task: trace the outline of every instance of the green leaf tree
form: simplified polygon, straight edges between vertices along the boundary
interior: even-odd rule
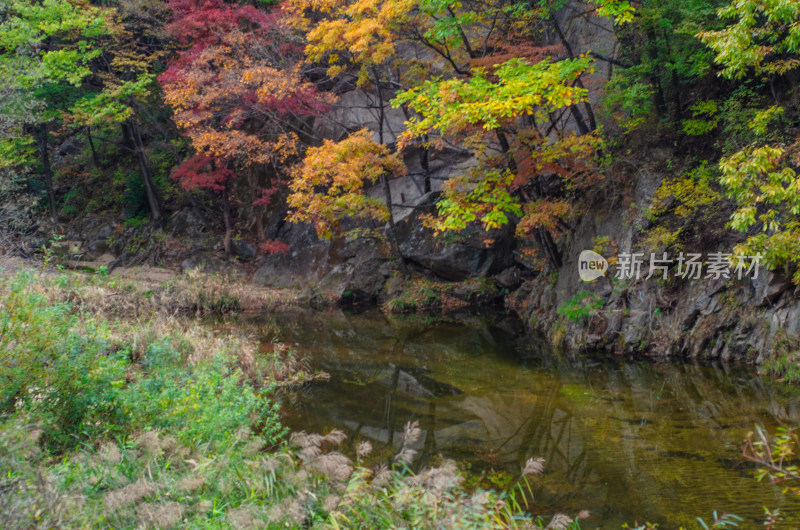
[[[4,155],[0,162],[4,165],[27,164],[30,160],[32,141],[23,137],[22,132],[35,137],[46,187],[51,218],[56,216],[56,206],[52,172],[48,150],[48,128],[79,96],[78,89],[83,81],[92,74],[91,63],[104,52],[93,43],[95,39],[107,34],[112,23],[109,10],[90,5],[87,1],[45,0],[36,3],[25,0],[10,0],[0,5],[0,72],[10,74],[3,82],[14,97],[3,105],[4,116],[10,110],[17,134],[0,139],[0,154]],[[12,112],[23,108],[28,109],[28,113]]]
[[[0,164],[7,166],[23,166],[31,163],[35,143],[45,183],[51,217],[56,217],[56,202],[49,153],[50,133],[56,126],[84,130],[98,164],[91,130],[121,127],[125,141],[120,144],[135,157],[140,166],[149,208],[155,222],[162,218],[161,208],[147,160],[136,109],[155,92],[154,64],[162,55],[142,43],[153,41],[137,24],[140,19],[125,0],[114,4],[119,9],[97,7],[85,0],[44,0],[40,2],[12,0],[0,6],[0,72],[9,74],[3,76],[4,91],[11,96],[1,104],[0,111],[14,133],[0,138]],[[142,2],[135,9],[139,11],[146,10],[150,3]]]
[[[537,240],[549,262],[557,268],[562,262],[554,241],[559,225],[571,209],[564,197],[588,184],[594,174],[588,167],[600,140],[596,134],[579,134],[542,128],[539,124],[552,123],[552,116],[562,115],[588,99],[588,91],[576,83],[580,76],[592,69],[592,60],[584,55],[573,59],[553,60],[548,57],[536,63],[516,57],[490,69],[475,67],[467,78],[434,79],[399,94],[395,101],[396,105],[405,104],[418,115],[408,120],[404,141],[421,136],[437,137],[439,142],[458,141],[471,148],[479,164],[471,170],[445,183],[443,200],[438,203],[439,217],[429,223],[436,231],[463,230],[472,222],[480,222],[488,230],[510,223],[512,216],[522,218],[517,225],[517,235]],[[540,179],[548,175],[558,175],[561,181],[558,197],[541,191]]]
[[[756,113],[749,126],[756,139],[720,162],[721,182],[725,191],[738,207],[730,219],[729,226],[748,235],[746,241],[735,249],[738,254],[753,255],[761,252],[767,267],[782,270],[800,284],[800,177],[797,172],[800,158],[800,140],[786,136],[784,142],[767,141],[770,131],[783,116],[788,105],[776,99],[776,103]],[[721,68],[720,76],[730,79],[768,81],[773,88],[778,84],[789,84],[790,91],[797,90],[796,76],[791,75],[800,65],[800,4],[787,0],[764,2],[753,0],[737,0],[719,9],[718,16],[727,23],[722,29],[703,32],[697,36],[716,53],[714,60]]]

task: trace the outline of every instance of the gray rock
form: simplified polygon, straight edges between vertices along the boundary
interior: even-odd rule
[[[247,242],[239,240],[232,240],[231,243],[231,249],[234,255],[239,258],[243,260],[251,260],[256,256],[257,252],[256,248]]]
[[[346,260],[334,266],[319,282],[320,289],[331,294],[338,303],[344,305],[366,303],[371,303],[376,301],[392,269],[384,266],[387,262],[387,258],[382,254],[376,246],[367,242],[359,242],[342,249],[342,254],[349,256]]]
[[[520,269],[516,267],[509,267],[496,276],[495,279],[498,285],[502,288],[510,290],[514,290],[519,287],[522,282],[522,277]]]
[[[477,228],[465,236],[456,234],[457,239],[453,241],[434,237],[433,231],[423,226],[421,215],[435,213],[435,206],[431,204],[420,208],[397,224],[398,236],[401,252],[406,259],[417,266],[430,271],[445,280],[458,281],[473,277],[482,277],[499,273],[513,264],[514,227],[510,224],[500,229],[486,232]],[[485,240],[495,241],[490,248],[486,248]],[[430,198],[435,200],[436,194],[431,194]]]
[[[36,252],[40,250],[47,244],[47,240],[42,237],[31,237],[24,241],[26,249],[32,252]]]
[[[172,215],[166,224],[165,230],[173,236],[186,236],[190,238],[198,238],[205,230],[205,226],[201,218],[196,215],[191,209],[185,209],[179,211]]]
[[[277,287],[294,287],[305,291],[314,306],[324,306],[330,300],[343,304],[370,303],[376,300],[386,280],[394,270],[392,262],[374,242],[363,240],[348,243],[341,239],[330,241],[320,241],[311,226],[301,225],[290,225],[281,235],[281,239],[289,244],[291,249],[288,253],[271,255],[259,258],[259,267],[252,279],[255,283]]]
[[[261,285],[283,288],[290,287],[307,288],[312,285],[318,283],[321,278],[330,271],[335,264],[332,255],[334,251],[333,245],[328,241],[319,241],[311,225],[300,225],[288,224],[279,235],[280,239],[290,245],[290,250],[286,253],[282,253],[259,257],[257,263],[259,267],[253,276],[252,281]]]
[[[105,239],[101,239],[90,241],[85,244],[85,248],[88,253],[92,255],[101,255],[107,253],[109,250],[109,246],[107,243],[107,238]]]
[[[190,256],[182,261],[180,265],[180,272],[184,273],[196,269],[202,269],[203,272],[209,273],[222,272],[230,268],[226,262],[211,254],[199,253]]]
[[[782,294],[794,288],[794,285],[783,275],[770,272],[763,276],[753,282],[756,290],[755,295],[756,306],[768,306],[776,303]]]

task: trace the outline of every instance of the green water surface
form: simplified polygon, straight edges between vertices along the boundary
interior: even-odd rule
[[[696,527],[696,515],[710,520],[712,511],[735,513],[745,519],[744,528],[761,527],[764,506],[781,509],[788,517],[785,528],[800,528],[800,502],[767,483],[754,480],[755,469],[740,456],[743,440],[756,422],[772,430],[779,425],[797,425],[800,421],[800,390],[757,375],[753,367],[686,363],[658,363],[614,357],[584,356],[573,358],[555,355],[529,338],[521,338],[513,322],[501,320],[492,325],[477,317],[458,323],[432,323],[389,320],[380,314],[350,315],[335,312],[273,315],[246,322],[266,340],[292,342],[311,367],[331,374],[329,383],[314,385],[290,396],[284,421],[291,429],[321,432],[336,427],[348,432],[350,448],[360,440],[371,440],[379,453],[388,457],[399,444],[402,427],[408,420],[418,420],[424,433],[419,445],[421,466],[445,456],[465,463],[473,475],[502,486],[504,478],[518,472],[530,456],[546,458],[546,473],[534,481],[535,513],[590,511],[592,515],[583,528],[618,528],[623,523],[653,521],[665,528]]]

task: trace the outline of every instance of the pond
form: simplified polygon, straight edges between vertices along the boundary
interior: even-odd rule
[[[494,318],[494,324],[476,316],[450,323],[387,319],[384,315],[331,313],[271,314],[236,323],[258,333],[264,341],[278,340],[291,343],[312,368],[330,373],[330,382],[314,385],[290,396],[285,409],[285,422],[291,429],[320,432],[336,427],[349,433],[348,445],[367,438],[388,459],[400,442],[403,424],[416,419],[425,433],[419,443],[420,466],[445,457],[464,463],[470,473],[502,486],[504,478],[517,473],[530,456],[546,458],[546,472],[532,482],[537,513],[591,511],[585,528],[617,528],[623,523],[650,521],[671,529],[682,523],[695,528],[697,515],[710,521],[713,509],[745,517],[744,527],[762,526],[763,507],[780,508],[789,518],[788,527],[800,527],[800,501],[781,494],[780,488],[754,480],[755,469],[740,456],[744,438],[757,422],[772,430],[779,425],[797,425],[800,419],[800,390],[757,375],[752,367],[685,363],[656,363],[619,357],[560,357],[521,333],[518,324],[508,317]]]

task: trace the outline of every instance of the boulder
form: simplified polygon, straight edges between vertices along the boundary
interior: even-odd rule
[[[784,275],[769,272],[765,275],[763,275],[752,282],[755,288],[755,297],[756,305],[763,307],[772,305],[776,303],[782,294],[794,288],[794,286]]]
[[[257,261],[258,268],[251,279],[257,284],[280,288],[289,287],[298,287],[303,288],[316,283],[331,269],[330,258],[332,243],[318,239],[311,225],[303,225],[287,224],[278,234],[279,239],[289,244],[290,250],[285,253],[278,253],[261,257]]]
[[[433,231],[423,225],[423,215],[435,213],[435,202],[440,195],[436,193],[431,193],[421,199],[413,212],[397,224],[398,238],[402,255],[410,262],[419,267],[432,272],[441,279],[452,281],[459,281],[473,277],[484,277],[499,273],[513,265],[514,227],[510,223],[504,227],[488,232],[474,227],[464,234],[449,234],[442,237],[435,237]],[[491,241],[490,247],[486,242]]]
[[[279,238],[290,245],[291,251],[259,258],[259,267],[251,279],[258,284],[276,287],[293,287],[308,290],[311,298],[322,300],[332,300],[344,305],[375,301],[386,280],[394,270],[391,261],[374,242],[367,240],[348,242],[342,239],[323,241],[318,239],[312,227],[305,225],[288,225]]]
[[[341,305],[345,305],[375,302],[385,283],[392,269],[386,267],[387,259],[374,244],[367,242],[359,242],[348,246],[339,253],[348,256],[331,269],[320,281],[320,289],[328,293]]]
[[[185,209],[177,212],[170,217],[166,224],[166,231],[173,236],[187,236],[190,238],[198,238],[205,230],[205,225],[202,219],[191,209]]]
[[[516,267],[510,267],[505,269],[499,274],[495,276],[495,280],[499,287],[510,290],[515,290],[522,284],[522,275],[520,269]]]

